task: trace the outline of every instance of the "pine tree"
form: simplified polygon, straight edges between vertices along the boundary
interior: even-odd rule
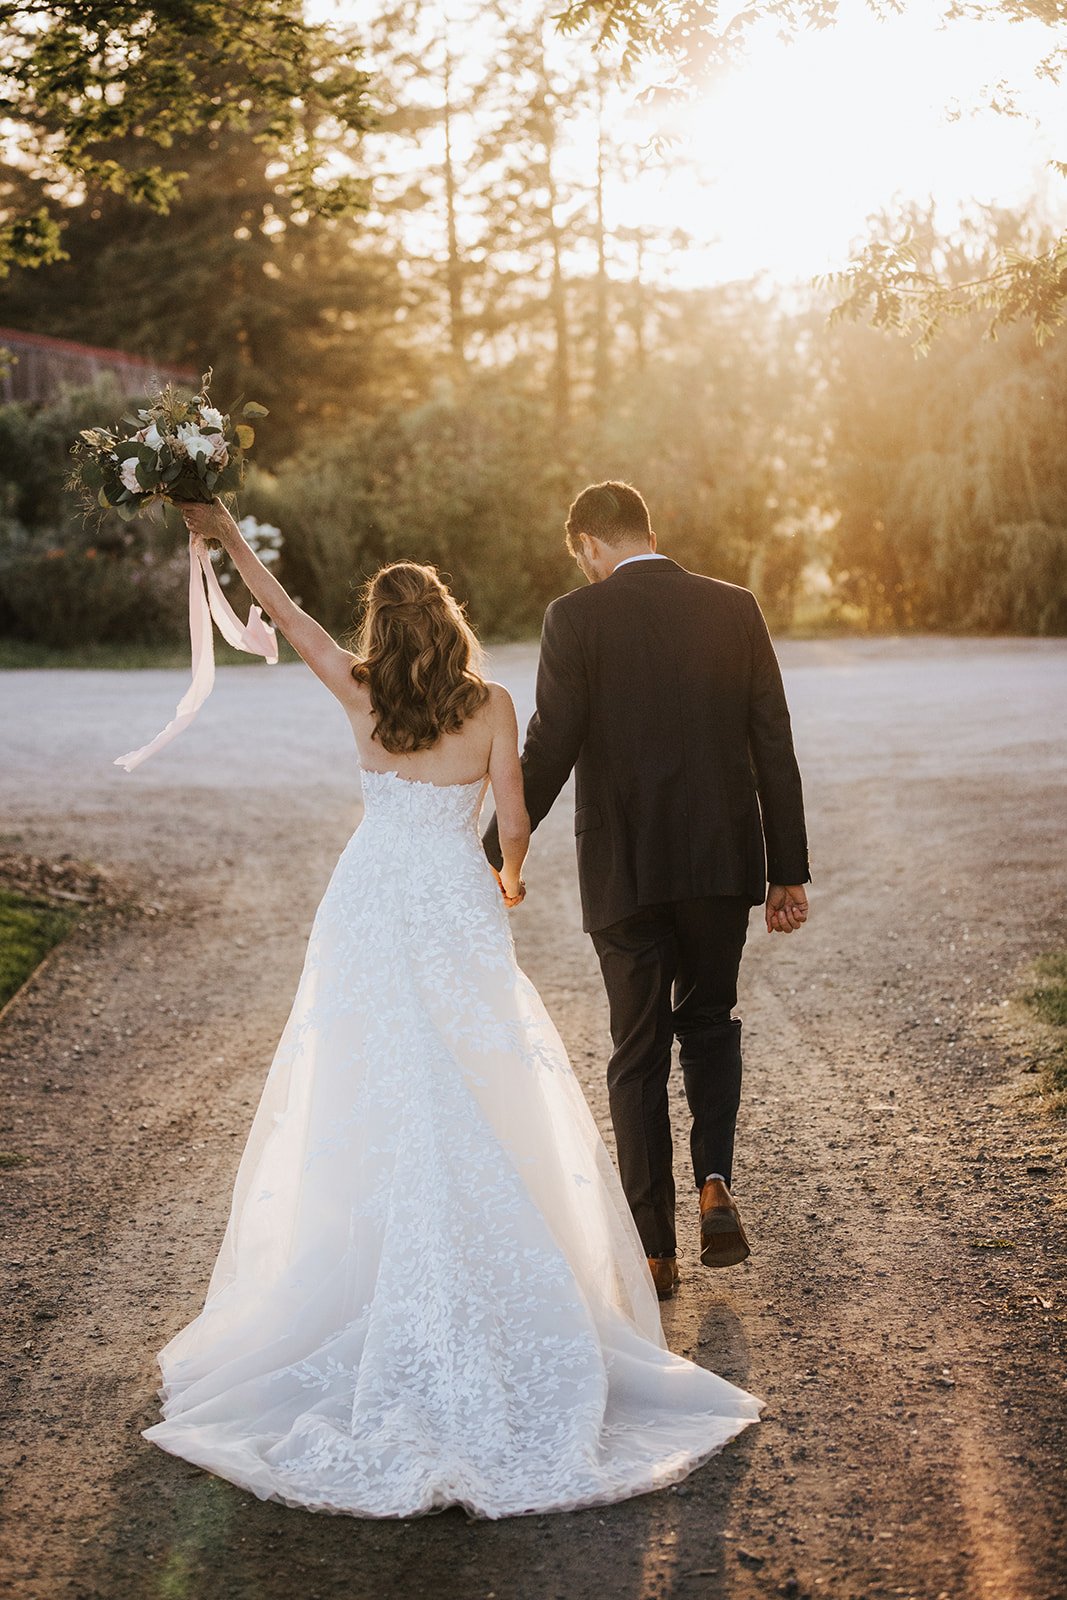
[[[165,217],[110,193],[94,191],[70,211],[64,238],[70,259],[42,271],[15,270],[0,285],[0,320],[8,325],[115,347],[214,373],[214,393],[225,406],[242,393],[270,407],[261,437],[261,460],[292,445],[302,427],[344,415],[379,382],[378,346],[391,327],[399,292],[393,265],[365,244],[359,221],[314,217],[296,210],[268,173],[268,157],[245,131],[219,127],[209,137],[176,145],[167,157],[188,172],[180,199]]]

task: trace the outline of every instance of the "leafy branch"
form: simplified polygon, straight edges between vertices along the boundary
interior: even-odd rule
[[[948,319],[974,313],[987,315],[990,335],[1009,321],[1028,320],[1039,345],[1067,320],[1067,236],[1066,232],[1045,249],[1034,254],[1007,248],[991,272],[969,281],[950,282],[918,264],[912,240],[871,239],[843,272],[818,279],[840,296],[832,318],[869,317],[875,327],[914,335],[917,348],[925,351]],[[695,95],[714,69],[739,59],[748,32],[757,22],[774,21],[784,39],[835,24],[839,0],[752,0],[724,23],[718,0],[571,0],[555,18],[562,34],[592,33],[598,46],[620,51],[626,72],[632,73],[640,61],[657,60],[673,71],[665,92]],[[1057,84],[1067,63],[1067,13],[1062,0],[947,0],[943,14],[946,24],[991,18],[1044,23],[1050,30],[1052,45],[1035,69],[1037,77]],[[990,94],[989,107],[1007,116],[1019,115],[1010,87],[999,83]],[[869,11],[882,18],[903,9],[902,0],[867,0]],[[1048,163],[1060,176],[1067,177],[1067,160]]]
[[[0,117],[10,125],[11,163],[31,175],[49,199],[63,201],[87,185],[110,191],[164,215],[179,196],[187,173],[168,169],[151,155],[195,134],[212,135],[225,128],[246,129],[279,163],[278,185],[296,209],[331,216],[350,214],[364,203],[363,188],[337,159],[368,126],[367,75],[348,36],[308,22],[285,0],[195,0],[177,7],[168,0],[65,0],[50,4],[0,3]],[[0,273],[62,259],[62,210],[43,203],[18,214],[0,212]]]
[[[829,317],[832,323],[851,318],[867,318],[875,328],[914,336],[915,348],[925,353],[948,320],[978,313],[988,317],[988,332],[993,337],[1000,326],[1028,319],[1039,346],[1067,320],[1067,234],[1043,251],[1032,255],[1016,249],[1005,249],[998,265],[985,274],[960,281],[946,281],[919,264],[916,248],[910,238],[900,242],[872,239],[844,271],[817,279],[839,297]]]

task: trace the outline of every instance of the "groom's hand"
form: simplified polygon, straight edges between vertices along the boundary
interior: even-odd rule
[[[801,885],[787,886],[769,885],[765,911],[766,926],[768,933],[778,932],[789,933],[803,926],[808,917],[808,903],[805,888]]]

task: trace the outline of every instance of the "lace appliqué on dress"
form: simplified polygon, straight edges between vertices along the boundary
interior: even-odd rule
[[[758,1417],[761,1401],[667,1350],[642,1249],[614,1169],[551,1020],[516,960],[508,916],[476,832],[485,784],[437,786],[366,771],[365,816],[338,861],[314,919],[300,982],[240,1162],[229,1220],[202,1312],[161,1351],[163,1418],[144,1437],[264,1497],[312,1509],[380,1517],[414,1515],[455,1503],[481,1518],[573,1508],[642,1493],[683,1476]]]

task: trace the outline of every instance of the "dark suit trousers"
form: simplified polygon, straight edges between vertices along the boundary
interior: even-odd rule
[[[694,1178],[698,1190],[709,1172],[719,1172],[730,1184],[735,1126],[741,1087],[740,1020],[731,1017],[750,908],[748,897],[724,894],[642,908],[633,915],[591,935],[600,963],[609,1001],[613,1053],[608,1068],[609,1101],[622,1183],[648,1256],[670,1256],[676,1253],[674,1184],[668,1086],[674,1037],[678,1037],[685,1090],[692,1119],[691,1144]]]

